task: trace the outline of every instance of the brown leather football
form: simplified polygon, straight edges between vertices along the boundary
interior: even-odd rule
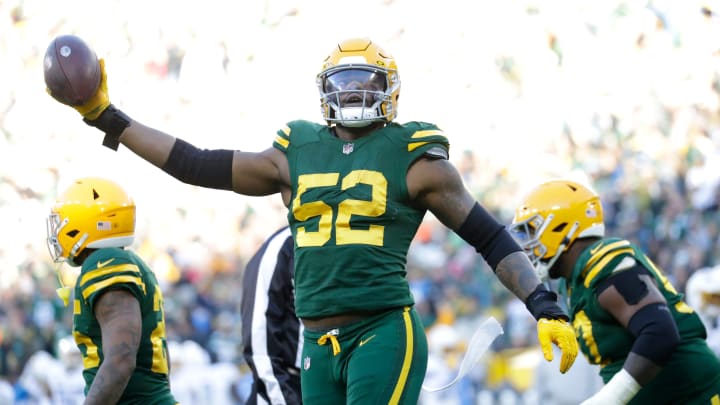
[[[48,47],[44,57],[44,80],[50,95],[61,103],[73,106],[81,105],[94,95],[100,83],[101,77],[101,69],[95,52],[80,38],[74,35],[62,35],[55,38]]]

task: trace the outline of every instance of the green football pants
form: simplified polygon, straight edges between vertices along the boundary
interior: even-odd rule
[[[423,325],[416,311],[410,306],[391,310],[336,329],[321,331],[304,330],[304,343],[301,366],[301,379],[303,403],[315,405],[332,405],[345,404],[352,405],[399,404],[416,405],[426,371],[428,356],[427,342]]]

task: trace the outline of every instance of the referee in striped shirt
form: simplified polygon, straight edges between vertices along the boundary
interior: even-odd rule
[[[293,242],[289,226],[277,231],[267,239],[248,263],[243,276],[243,292],[241,306],[243,350],[244,356],[253,373],[253,389],[247,404],[302,404],[299,366],[302,349],[302,326],[295,314],[293,277],[294,273]]]

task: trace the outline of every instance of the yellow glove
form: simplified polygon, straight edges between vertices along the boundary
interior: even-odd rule
[[[109,98],[107,83],[107,77],[104,59],[100,58],[99,61],[101,72],[101,81],[95,94],[84,104],[77,106],[73,106],[86,120],[96,120],[105,109],[111,104]]]
[[[560,372],[565,373],[573,364],[578,353],[578,345],[573,327],[566,321],[559,319],[552,319],[541,318],[537,323],[538,337],[544,357],[548,361],[553,361],[553,356],[552,343],[556,344],[562,353],[560,365]]]

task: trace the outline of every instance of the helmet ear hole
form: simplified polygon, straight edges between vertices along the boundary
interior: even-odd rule
[[[66,235],[72,238],[73,238],[78,235],[79,231],[77,230],[74,230],[67,232]]]

